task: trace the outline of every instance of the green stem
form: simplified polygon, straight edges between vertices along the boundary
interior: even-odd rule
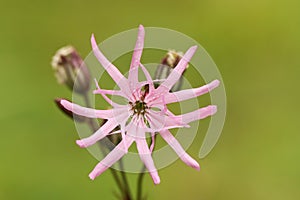
[[[87,120],[88,124],[92,130],[93,131],[97,131],[99,127],[98,126],[94,120],[90,118],[87,118],[88,122]],[[83,96],[86,106],[90,108],[91,106],[88,95],[86,92]]]
[[[142,192],[143,180],[145,173],[146,168],[145,165],[144,165],[138,177],[137,190],[137,200],[142,200]]]
[[[132,198],[130,192],[129,184],[127,180],[126,173],[124,171],[124,167],[122,157],[119,161],[120,171],[121,175],[124,185],[124,189],[126,194],[125,199],[127,200],[131,200]]]
[[[109,168],[110,171],[116,183],[120,190],[124,200],[131,200],[130,193],[128,189],[129,189],[127,182],[126,175],[125,178],[122,176],[125,176],[121,174],[123,179],[123,185],[116,170],[112,168]],[[99,127],[98,126],[94,120],[90,118],[87,118],[88,121],[87,122],[89,126],[93,132],[97,131]],[[83,96],[85,103],[87,107],[91,107],[91,106],[88,95],[86,92]],[[100,144],[100,148],[104,156],[105,154],[106,156],[106,151],[103,147],[100,140],[99,146]]]

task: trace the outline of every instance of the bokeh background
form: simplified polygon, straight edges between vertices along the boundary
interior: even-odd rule
[[[219,67],[227,92],[228,107],[227,118],[223,133],[217,145],[211,154],[200,162],[203,171],[197,172],[187,167],[180,161],[160,171],[162,183],[155,187],[148,175],[145,180],[145,189],[150,199],[166,199],[217,200],[221,199],[240,200],[268,200],[295,200],[300,198],[300,140],[299,105],[300,63],[299,59],[300,41],[300,2],[296,0],[254,0],[250,1],[242,0],[187,0],[183,1],[167,0],[138,1],[134,0],[104,1],[55,0],[51,1],[0,1],[0,23],[1,103],[0,122],[1,128],[0,151],[0,199],[8,200],[27,199],[114,199],[111,192],[117,190],[109,172],[94,181],[88,179],[87,174],[97,162],[87,151],[77,147],[74,142],[78,138],[73,123],[57,110],[53,102],[54,97],[71,97],[71,92],[56,83],[50,64],[51,58],[56,50],[65,44],[73,44],[84,57],[90,52],[89,38],[92,32],[97,33],[98,41],[102,41],[114,34],[136,27],[140,24],[174,29],[190,36],[204,46]],[[188,151],[196,158],[201,143],[200,137]],[[136,175],[130,175],[130,183],[134,188]]]

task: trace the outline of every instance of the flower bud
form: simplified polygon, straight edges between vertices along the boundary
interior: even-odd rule
[[[184,54],[181,52],[177,52],[174,50],[170,50],[165,56],[162,61],[161,64],[166,65],[172,68],[175,68],[179,62],[182,58]]]
[[[78,122],[86,122],[87,118],[76,114],[68,110],[62,105],[61,104],[61,100],[68,100],[66,99],[61,98],[57,98],[54,100],[59,109],[65,114],[72,119],[76,120]]]
[[[176,67],[179,62],[182,58],[183,57],[183,53],[181,52],[177,52],[173,50],[169,50],[162,60],[160,65],[157,67],[154,78],[157,80],[166,79],[174,68]],[[180,90],[183,82],[183,77],[181,76],[177,83],[173,86],[171,90],[172,92]],[[185,71],[184,71],[182,75],[183,75]],[[188,67],[189,66],[185,67],[188,68]],[[156,86],[158,86],[157,84]]]
[[[65,46],[58,50],[54,56],[53,57],[51,64],[52,66],[55,71],[55,75],[59,84],[64,84],[68,86],[71,90],[73,90],[78,93],[83,94],[87,92],[89,90],[90,86],[90,74],[88,69],[86,65],[83,61],[74,47],[70,46]]]

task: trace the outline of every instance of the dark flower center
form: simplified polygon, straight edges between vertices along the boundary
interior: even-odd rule
[[[145,114],[147,109],[148,109],[148,107],[145,102],[141,101],[137,101],[134,103],[130,102],[131,107],[132,105],[132,111],[135,113],[133,114],[143,115]]]

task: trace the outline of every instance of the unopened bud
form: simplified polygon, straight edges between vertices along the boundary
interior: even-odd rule
[[[155,74],[155,79],[158,80],[162,80],[167,78],[171,72],[177,65],[182,58],[183,57],[183,53],[181,52],[177,52],[173,50],[169,50],[162,60],[160,65],[157,68]],[[171,90],[172,92],[180,90],[183,82],[183,77],[182,77],[185,71],[184,71],[182,75],[176,84],[173,86]],[[156,84],[157,87],[160,84]],[[188,67],[189,66],[185,67],[188,68]]]
[[[72,119],[76,120],[78,122],[86,122],[87,118],[76,114],[68,110],[61,104],[61,100],[65,100],[67,99],[60,98],[56,98],[55,101],[56,104],[61,111],[65,114]]]
[[[179,62],[182,58],[183,57],[183,53],[181,52],[177,52],[174,50],[170,50],[165,56],[162,61],[161,64],[166,65],[172,68],[175,68]]]
[[[55,75],[57,79],[58,83],[67,85],[71,90],[73,90],[78,93],[83,94],[87,92],[89,90],[90,86],[90,74],[88,69],[86,65],[74,47],[70,46],[65,46],[57,51],[55,55],[54,55],[51,63],[53,68],[55,71]]]

